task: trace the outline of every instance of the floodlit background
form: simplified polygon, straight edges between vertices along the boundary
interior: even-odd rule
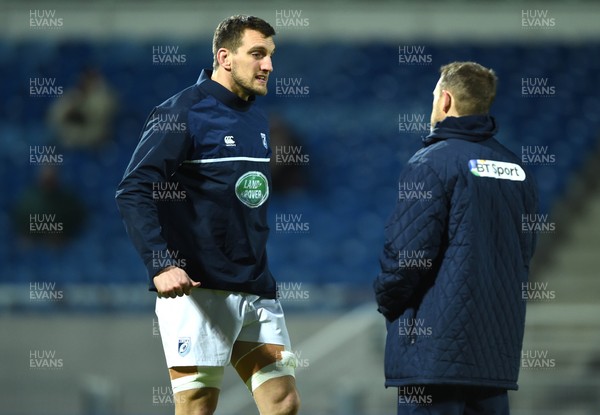
[[[384,223],[398,196],[398,173],[428,132],[432,93],[440,65],[456,60],[474,60],[493,68],[501,79],[493,112],[501,126],[498,138],[525,162],[539,181],[541,215],[524,220],[543,230],[529,285],[522,291],[529,304],[519,392],[509,394],[514,415],[588,415],[600,413],[600,279],[600,206],[598,130],[600,126],[600,8],[595,1],[498,2],[306,1],[225,2],[128,0],[124,1],[0,1],[0,265],[0,413],[16,415],[142,415],[173,413],[173,404],[153,307],[153,295],[147,292],[145,270],[126,236],[114,202],[114,190],[136,145],[141,127],[153,106],[195,82],[202,68],[212,66],[211,37],[221,19],[237,13],[258,15],[275,26],[277,51],[267,97],[257,99],[271,117],[272,129],[274,188],[270,210],[272,234],[269,249],[272,269],[278,280],[294,348],[301,360],[297,376],[305,414],[378,415],[395,413],[395,391],[383,389],[383,318],[376,312],[370,285],[377,272]],[[231,415],[257,413],[245,388],[229,369],[217,413]]]

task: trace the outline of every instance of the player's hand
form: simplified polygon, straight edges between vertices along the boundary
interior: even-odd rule
[[[175,266],[168,268],[157,275],[152,279],[157,289],[159,297],[174,298],[190,294],[192,289],[201,285],[200,282],[193,281],[183,269]]]

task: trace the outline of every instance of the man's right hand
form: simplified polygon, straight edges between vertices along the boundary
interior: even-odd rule
[[[166,269],[161,272],[153,278],[154,285],[156,286],[158,292],[158,296],[162,298],[175,298],[190,294],[192,289],[201,286],[200,282],[193,281],[183,269],[174,266]]]

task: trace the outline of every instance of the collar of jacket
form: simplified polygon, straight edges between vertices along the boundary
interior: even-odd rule
[[[242,99],[234,93],[230,91],[222,85],[212,80],[211,78],[213,71],[209,69],[203,69],[196,83],[199,87],[209,94],[213,96],[226,105],[234,109],[241,111],[247,111],[251,107],[254,100],[255,100],[255,96],[251,95],[247,101]]]
[[[427,136],[422,139],[425,146],[428,146],[442,140],[449,139],[460,139],[475,142],[483,141],[493,137],[498,130],[494,117],[487,115],[468,115],[470,116],[454,117],[450,116],[439,122],[435,126],[432,132]]]

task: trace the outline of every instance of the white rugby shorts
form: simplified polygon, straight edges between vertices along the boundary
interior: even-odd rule
[[[253,294],[198,288],[194,288],[190,295],[174,298],[157,298],[155,310],[158,320],[162,343],[168,367],[185,366],[227,366],[230,362],[233,344],[237,341],[283,345],[285,350],[291,350],[290,341],[284,318],[284,314],[279,300],[263,298]]]

